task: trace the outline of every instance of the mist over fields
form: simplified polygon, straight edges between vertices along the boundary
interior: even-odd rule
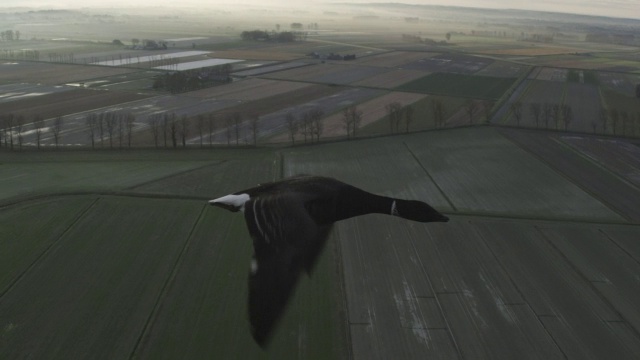
[[[458,1],[462,7],[388,3],[262,2],[220,3],[189,1],[128,4],[123,2],[48,3],[34,1],[2,2],[0,16],[0,358],[193,359],[522,359],[636,359],[640,345],[640,245],[640,20],[611,17],[636,15],[635,1],[603,2],[612,12],[578,1],[532,3],[536,11],[511,8],[505,0],[481,3],[505,9],[478,9],[478,2]],[[262,349],[252,340],[247,317],[247,284],[253,245],[242,216],[210,206],[208,200],[298,173],[330,176],[378,194],[427,202],[451,219],[449,223],[423,224],[377,214],[336,223],[314,271],[302,277],[268,349]],[[569,14],[575,5],[598,16]]]

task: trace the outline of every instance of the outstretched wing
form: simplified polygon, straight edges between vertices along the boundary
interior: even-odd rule
[[[279,194],[275,196],[262,196],[251,200],[245,204],[245,219],[253,241],[254,251],[249,278],[249,315],[253,337],[260,346],[265,346],[273,329],[282,315],[302,269],[308,270],[311,265],[309,261],[314,261],[326,238],[327,231],[317,225],[307,212],[304,205],[304,200],[294,194]]]

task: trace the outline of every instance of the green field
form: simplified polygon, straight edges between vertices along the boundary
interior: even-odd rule
[[[512,78],[467,75],[451,73],[434,73],[395,88],[400,91],[409,91],[449,96],[479,99],[497,99],[501,97],[505,91],[509,89],[516,79]]]
[[[552,292],[580,278],[578,274],[553,279],[554,288],[544,287],[551,270],[536,274],[536,259],[526,259],[532,254],[549,267],[568,272],[565,258],[555,253],[548,259],[546,238],[560,237],[558,245],[577,266],[584,266],[582,255],[577,255],[563,236],[589,240],[595,247],[614,237],[627,250],[620,256],[632,265],[637,248],[631,240],[639,230],[602,201],[606,193],[591,193],[489,126],[284,148],[117,152],[99,151],[0,153],[0,181],[10,185],[2,195],[0,241],[0,358],[35,358],[64,359],[89,357],[101,359],[250,358],[292,359],[393,358],[454,357],[479,351],[487,358],[533,351],[537,354],[558,354],[552,339],[565,339],[562,326],[544,329],[536,317],[553,307],[569,312],[571,324],[598,321],[587,308],[566,306],[564,298],[579,300],[582,293]],[[332,176],[376,193],[426,200],[452,218],[449,224],[420,224],[378,214],[338,223],[332,233],[327,247],[311,277],[303,276],[269,348],[265,351],[253,344],[246,314],[247,280],[252,245],[242,216],[208,206],[205,200],[298,172]],[[638,315],[627,303],[635,295],[633,283],[630,290],[604,293],[632,320]],[[623,330],[615,334],[597,331],[605,347],[630,335]],[[579,282],[585,300],[600,304],[601,298],[589,287]],[[617,269],[606,269],[615,283],[630,281],[626,273],[617,277]],[[490,323],[490,331],[468,329],[469,322]],[[591,344],[589,333],[580,333],[577,342]],[[543,293],[551,303],[540,305],[538,293]],[[528,288],[524,279],[534,276],[534,288]],[[574,347],[571,342],[561,344],[563,351]],[[564,224],[574,224],[577,230],[567,229]]]

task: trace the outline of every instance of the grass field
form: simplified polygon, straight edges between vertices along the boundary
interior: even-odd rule
[[[497,99],[512,85],[515,80],[514,78],[510,78],[483,76],[478,76],[449,73],[434,73],[417,80],[411,81],[396,88],[397,90],[419,92],[440,95],[471,98],[478,99]]]
[[[617,341],[635,347],[634,336],[624,326],[611,333],[597,319],[619,321],[618,312],[636,324],[639,315],[631,304],[637,289],[626,269],[635,266],[637,227],[637,217],[637,190],[629,190],[629,213],[601,200],[615,193],[617,177],[584,158],[576,170],[577,181],[540,156],[549,145],[538,145],[527,132],[506,136],[492,127],[441,130],[407,135],[286,148],[189,150],[185,151],[81,151],[0,153],[1,181],[5,183],[0,212],[0,358],[104,358],[159,359],[221,357],[303,359],[460,357],[479,353],[481,358],[512,357],[525,351],[551,358],[575,348],[575,342],[601,355],[606,349],[625,358],[628,347],[610,348]],[[252,245],[241,215],[208,206],[205,200],[298,172],[333,176],[376,193],[426,200],[453,218],[449,224],[420,224],[378,214],[338,223],[312,276],[303,276],[270,347],[264,352],[251,340],[246,315],[246,282]],[[622,259],[620,267],[593,260],[613,285],[594,288],[582,280],[581,273],[600,279],[585,262],[606,245],[613,238],[623,247],[610,256]],[[588,168],[598,177],[591,182],[613,187],[584,190],[588,180],[579,170]],[[568,340],[567,331],[583,323],[594,327]],[[566,315],[566,325],[547,316],[552,309]],[[557,251],[545,239],[557,239]],[[591,341],[593,333],[602,340],[598,345]],[[563,161],[575,154],[565,149]],[[605,305],[600,294],[611,301]]]

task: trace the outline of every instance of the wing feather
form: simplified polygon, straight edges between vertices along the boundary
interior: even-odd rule
[[[296,285],[301,270],[309,271],[322,247],[328,234],[326,227],[317,225],[307,212],[303,199],[295,194],[279,194],[275,196],[263,196],[250,200],[245,207],[245,218],[254,246],[254,257],[249,278],[249,315],[253,337],[259,345],[265,346],[271,333],[281,316]]]

